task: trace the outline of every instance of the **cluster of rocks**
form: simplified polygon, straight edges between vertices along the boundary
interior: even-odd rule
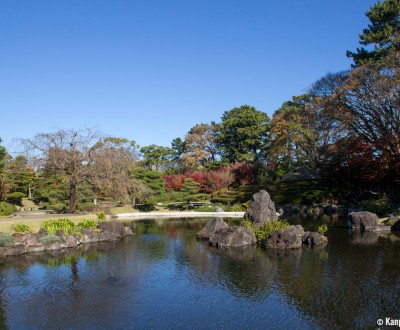
[[[206,225],[196,236],[199,239],[208,240],[209,244],[210,245],[223,248],[232,247],[240,247],[248,245],[253,245],[257,243],[256,237],[252,229],[241,226],[229,226],[222,218],[216,218],[209,221]],[[260,242],[261,246],[265,248],[276,249],[282,249],[289,250],[301,248],[303,244],[308,246],[323,245],[328,241],[326,237],[316,232],[305,232],[302,226],[297,225],[295,226],[290,226],[285,229],[278,229],[270,233],[266,239]]]
[[[301,248],[302,245],[313,246],[320,246],[325,245],[328,241],[327,237],[323,235],[316,232],[304,231],[303,227],[300,225],[293,226],[293,225],[285,229],[279,229],[271,232],[265,240],[261,241],[261,245],[265,248],[291,250]]]
[[[209,221],[206,225],[196,236],[199,239],[204,239],[208,240],[210,245],[218,247],[236,247],[256,244],[257,240],[254,232],[251,228],[247,228],[242,226],[229,226],[222,218],[217,218]],[[327,243],[327,238],[316,232],[305,232],[301,225],[291,226],[285,229],[278,229],[270,233],[266,239],[259,243],[265,248],[280,249],[284,249],[288,250],[300,248],[303,244],[311,246],[318,245],[322,245]],[[244,218],[250,220],[255,228],[261,227],[264,223],[278,219],[278,215],[269,194],[264,190],[262,190],[254,195],[251,203],[245,213]]]
[[[209,220],[206,225],[201,231],[197,233],[196,237],[199,239],[208,240],[210,245],[218,247],[238,247],[255,244],[257,242],[256,237],[254,233],[250,228],[246,228],[241,226],[230,226],[221,218],[214,218],[216,219]]]
[[[0,247],[0,257],[12,255],[17,255],[32,252],[52,251],[67,248],[77,247],[79,245],[83,244],[110,241],[114,241],[122,237],[134,235],[132,231],[129,227],[125,227],[121,222],[115,221],[105,222],[100,223],[97,230],[86,228],[82,228],[80,231],[81,235],[65,235],[64,231],[60,230],[56,232],[56,238],[46,240],[49,234],[47,230],[43,229],[36,233],[16,233],[11,236],[15,244],[11,246]]]
[[[384,233],[388,233],[396,227],[387,225],[384,223],[379,223],[379,219],[377,215],[373,213],[366,211],[361,211],[359,212],[353,212],[349,213],[349,225],[353,230],[358,231],[380,232]]]

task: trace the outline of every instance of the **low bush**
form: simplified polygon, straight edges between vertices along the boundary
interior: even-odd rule
[[[261,242],[263,240],[267,239],[268,235],[273,231],[280,229],[285,229],[289,227],[289,223],[285,220],[272,220],[265,223],[260,227],[255,229],[254,231],[257,239],[257,242]]]
[[[262,241],[266,239],[271,232],[278,229],[285,229],[289,227],[289,223],[285,220],[272,220],[265,223],[261,226],[259,227],[255,227],[251,221],[252,220],[241,220],[240,225],[253,230],[256,236],[258,245]]]
[[[326,224],[322,224],[324,225],[320,225],[317,230],[318,233],[322,235],[323,235],[327,232],[328,228]]]
[[[31,232],[31,228],[27,225],[21,224],[17,224],[12,226],[13,230],[18,233],[26,233]]]
[[[83,228],[88,228],[93,229],[97,228],[97,225],[95,220],[87,219],[88,220],[83,220],[78,223],[78,227]]]
[[[95,212],[95,216],[96,215],[98,220],[101,221],[107,220],[106,219],[106,213],[103,211],[97,211],[99,212]]]
[[[25,196],[25,194],[20,192],[12,192],[14,193],[7,194],[6,197],[6,202],[11,203],[9,204],[16,205],[22,207],[22,200]]]
[[[0,202],[0,216],[9,216],[16,212],[16,207],[13,205],[6,202]]]
[[[233,204],[235,205],[228,205],[223,207],[224,211],[229,212],[242,212],[246,209],[242,206],[244,205],[237,204]]]
[[[64,218],[56,220],[51,220],[47,221],[42,224],[42,228],[47,230],[50,234],[55,234],[57,230],[63,230],[66,235],[76,233],[77,229],[75,225],[71,220]]]
[[[363,210],[371,212],[376,214],[379,216],[383,216],[388,215],[391,209],[391,203],[389,199],[385,197],[382,198],[373,200],[366,200],[362,201],[362,204]]]
[[[66,213],[68,209],[68,205],[63,203],[57,203],[51,204],[53,203],[42,202],[41,205],[44,209],[51,210],[54,212],[52,213]]]
[[[6,233],[0,233],[0,247],[3,247],[14,246],[15,243],[14,242],[11,236],[12,235],[10,235]]]
[[[146,203],[138,205],[137,204],[137,209],[141,212],[150,212],[156,210],[155,203],[151,202],[146,202]]]
[[[78,203],[77,205],[77,209],[82,212],[83,211],[89,211],[89,212],[93,210],[95,206],[93,203],[94,202],[81,202],[83,203]]]

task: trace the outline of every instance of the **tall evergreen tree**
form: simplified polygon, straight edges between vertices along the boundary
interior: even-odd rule
[[[392,52],[400,50],[400,0],[385,0],[382,2],[378,1],[366,14],[370,22],[367,28],[364,29],[362,34],[360,34],[360,44],[366,46],[370,45],[374,46],[374,50],[368,50],[363,47],[357,48],[356,52],[347,51],[346,56],[353,58],[354,64],[353,66],[358,66],[370,63],[378,62]]]

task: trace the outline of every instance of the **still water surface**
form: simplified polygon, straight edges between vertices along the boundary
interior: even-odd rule
[[[83,246],[62,252],[33,254],[0,259],[0,328],[21,329],[262,329],[355,329],[376,328],[377,319],[387,317],[400,319],[400,265],[400,241],[395,235],[388,238],[351,233],[334,220],[327,218],[330,228],[328,232],[329,245],[321,249],[303,249],[290,252],[268,252],[252,248],[221,250],[210,247],[204,242],[196,241],[194,234],[203,227],[207,219],[144,220],[128,223],[138,235],[117,242]],[[319,224],[302,219],[306,227],[314,227]]]

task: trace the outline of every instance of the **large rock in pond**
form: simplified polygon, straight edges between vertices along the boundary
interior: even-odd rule
[[[319,245],[324,245],[328,242],[328,238],[325,236],[316,232],[306,232],[303,236],[303,244],[310,246]]]
[[[215,235],[216,231],[222,228],[228,227],[228,224],[221,218],[216,218],[208,221],[204,228],[196,234],[196,238],[201,239],[208,239],[212,236]]]
[[[264,190],[260,190],[259,192],[253,195],[252,201],[247,209],[243,218],[251,220],[256,227],[260,227],[264,223],[269,221],[279,219],[276,211],[274,202],[272,201],[268,192]]]
[[[123,224],[121,222],[117,221],[111,221],[109,222],[101,222],[98,226],[99,229],[103,231],[107,230],[113,233],[117,238],[125,236],[125,228]]]
[[[209,244],[214,246],[223,248],[226,247],[239,247],[254,244],[256,244],[256,237],[254,233],[250,228],[246,228],[241,226],[230,226],[223,228],[216,231],[214,235],[209,238]]]
[[[285,229],[279,229],[272,232],[268,235],[267,239],[263,240],[261,243],[264,248],[279,249],[291,250],[292,249],[297,249],[301,247],[303,242],[303,236],[305,233],[302,226],[298,225],[294,226],[292,225]]]
[[[357,230],[362,230],[360,229],[367,230],[365,231],[371,230],[377,225],[378,221],[378,217],[376,214],[366,211],[362,211],[358,212],[353,212],[349,213],[349,220],[356,231]]]

